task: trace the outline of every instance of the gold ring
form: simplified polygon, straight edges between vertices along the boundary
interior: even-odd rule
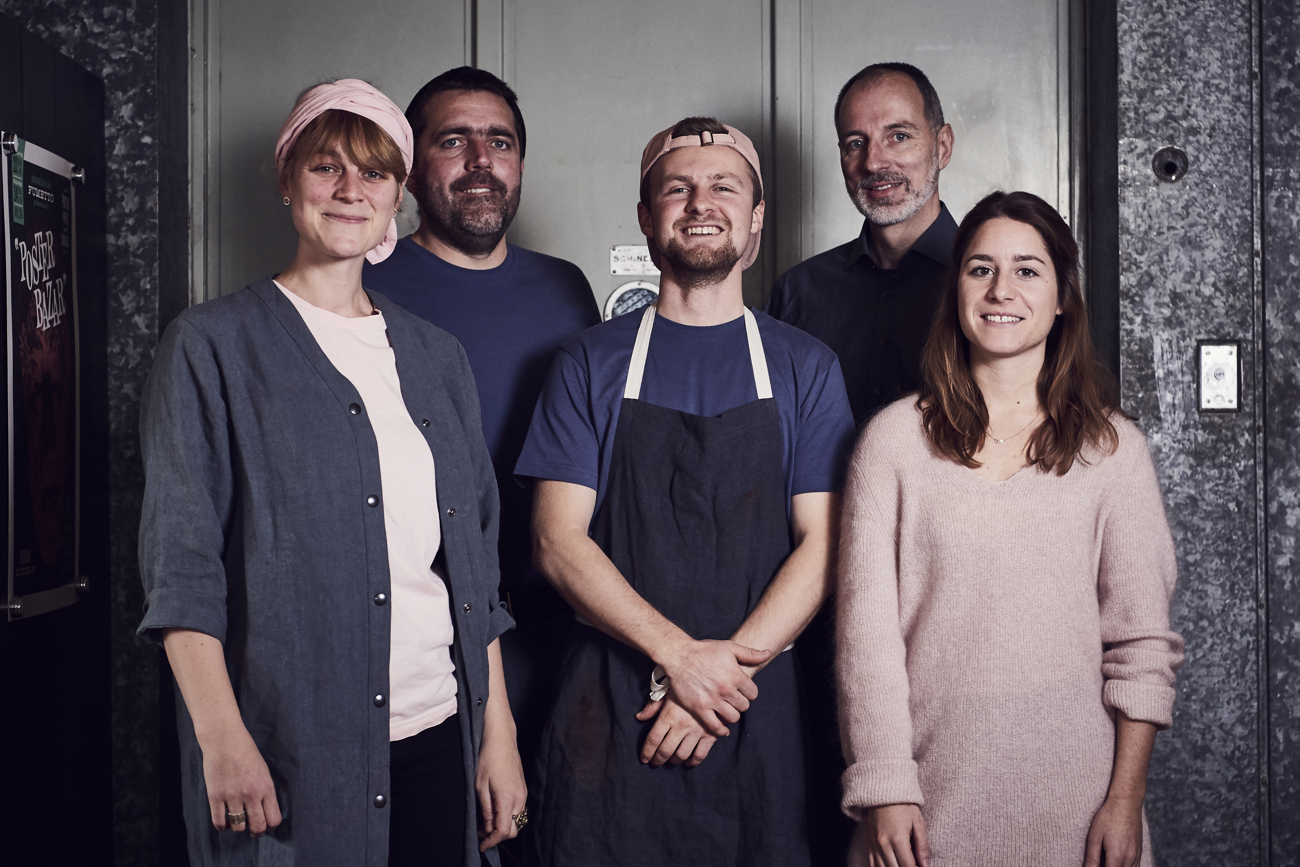
[[[521,830],[528,822],[528,812],[526,808],[519,813],[512,816],[512,820],[513,820],[517,830]]]
[[[227,820],[230,825],[244,824],[247,819],[246,810],[242,810],[237,813],[231,813],[227,810]]]

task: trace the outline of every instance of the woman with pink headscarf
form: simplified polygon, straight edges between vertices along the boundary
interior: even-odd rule
[[[275,150],[281,194],[299,236],[297,255],[280,274],[182,313],[163,336],[142,402],[141,426],[146,485],[138,551],[147,598],[140,633],[163,644],[176,677],[185,813],[193,865],[475,865],[526,823],[525,790],[497,639],[513,622],[497,595],[497,490],[480,426],[476,392],[464,352],[452,337],[362,287],[362,260],[383,261],[397,239],[393,220],[411,164],[412,132],[398,107],[365,82],[349,79],[311,88],[298,99]]]

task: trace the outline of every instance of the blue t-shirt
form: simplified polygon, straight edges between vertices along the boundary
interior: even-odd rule
[[[643,311],[635,311],[578,334],[562,345],[550,372],[515,471],[517,475],[563,481],[587,486],[597,491],[597,510],[603,501],[630,358]],[[755,311],[780,422],[788,495],[840,490],[855,430],[838,361],[824,344],[795,328]],[[757,399],[743,317],[715,326],[689,326],[658,316],[651,335],[640,400],[710,418]]]
[[[552,359],[562,340],[601,321],[589,283],[579,268],[569,262],[509,244],[504,264],[489,270],[470,270],[448,263],[407,237],[400,240],[391,256],[379,265],[365,264],[362,284],[382,293],[392,301],[453,335],[465,349],[479,394],[483,432],[495,468],[501,499],[500,551],[503,586],[507,588],[530,567],[530,494],[514,481],[511,472],[520,453],[533,410]]]

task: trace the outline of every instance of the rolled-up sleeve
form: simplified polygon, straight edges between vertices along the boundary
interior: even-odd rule
[[[1105,705],[1139,721],[1149,722],[1164,730],[1172,724],[1175,675],[1183,660],[1184,639],[1170,628],[1169,605],[1176,578],[1176,558],[1154,468],[1144,442],[1136,432],[1126,432],[1125,451],[1130,451],[1126,485],[1115,496],[1104,522],[1098,581]]]
[[[161,341],[142,398],[140,423],[145,485],[138,546],[141,575],[146,596],[145,614],[137,633],[157,643],[163,628],[176,627],[198,630],[224,641],[227,623],[225,555],[225,536],[233,501],[233,479],[227,408],[223,399],[221,375],[211,342],[186,321],[178,320],[170,325]]]
[[[461,374],[453,380],[461,387],[456,401],[462,408],[462,424],[466,432],[466,446],[471,454],[474,470],[474,482],[480,519],[479,549],[473,559],[478,580],[486,592],[486,608],[488,616],[485,647],[516,625],[509,612],[506,603],[500,599],[498,542],[500,527],[500,505],[495,472],[481,429],[481,413],[478,395],[471,368],[463,347],[457,344],[457,360]]]

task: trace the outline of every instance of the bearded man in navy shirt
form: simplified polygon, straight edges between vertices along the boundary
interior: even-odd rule
[[[501,502],[499,549],[502,597],[507,599],[518,627],[501,641],[507,688],[517,724],[520,750],[527,768],[546,711],[558,653],[572,618],[567,607],[530,567],[530,495],[513,480],[512,472],[551,359],[564,338],[601,321],[592,291],[580,268],[569,262],[512,245],[504,238],[519,206],[527,131],[513,90],[490,72],[460,66],[432,79],[416,94],[405,113],[415,137],[414,167],[406,184],[419,204],[421,223],[415,234],[399,241],[393,254],[380,265],[366,265],[363,284],[455,336],[464,347],[477,385],[485,437],[495,467]]]

